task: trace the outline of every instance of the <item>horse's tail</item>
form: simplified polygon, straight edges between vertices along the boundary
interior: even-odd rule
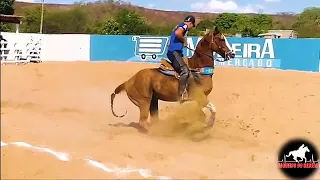
[[[111,95],[111,108],[112,114],[116,117],[120,117],[120,118],[124,117],[127,113],[127,111],[122,115],[117,115],[114,111],[113,107],[114,101],[114,97],[115,99],[116,94],[118,94],[127,89],[125,89],[126,87],[126,82],[123,83],[117,87]]]
[[[285,156],[288,157],[292,154],[292,153],[293,152],[289,152],[289,154]]]

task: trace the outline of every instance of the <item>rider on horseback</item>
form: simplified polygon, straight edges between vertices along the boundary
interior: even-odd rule
[[[185,37],[187,36],[188,31],[194,27],[195,27],[195,17],[190,15],[185,18],[183,23],[181,23],[176,26],[171,34],[170,40],[168,46],[168,50],[167,55],[168,59],[172,62],[172,65],[175,71],[180,74],[179,83],[179,90],[180,102],[186,101],[188,98],[186,89],[187,83],[189,76],[189,69],[183,59],[183,47],[187,47],[187,41]]]

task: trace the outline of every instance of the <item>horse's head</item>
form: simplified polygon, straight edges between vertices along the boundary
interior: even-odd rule
[[[310,152],[309,148],[306,146],[303,148],[305,152]]]
[[[218,27],[216,26],[213,31],[212,31],[208,33],[203,37],[205,42],[210,42],[210,47],[209,47],[213,54],[213,52],[215,52],[219,54],[221,56],[226,60],[230,60],[230,59],[235,57],[235,55],[226,38],[220,31]]]

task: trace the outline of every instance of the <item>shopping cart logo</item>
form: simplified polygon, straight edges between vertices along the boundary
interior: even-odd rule
[[[135,41],[135,56],[140,57],[141,60],[145,60],[149,57],[150,57],[155,60],[159,56],[163,55],[166,49],[167,44],[168,40],[168,37],[155,37],[133,36],[131,41]]]

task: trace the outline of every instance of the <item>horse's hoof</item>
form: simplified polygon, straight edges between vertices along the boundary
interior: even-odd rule
[[[193,101],[193,99],[189,98],[185,98],[187,99],[183,99],[179,100],[180,104],[184,104],[182,103]]]
[[[208,126],[209,128],[213,127],[213,126],[215,119],[215,115],[212,115],[209,120],[208,122]]]

